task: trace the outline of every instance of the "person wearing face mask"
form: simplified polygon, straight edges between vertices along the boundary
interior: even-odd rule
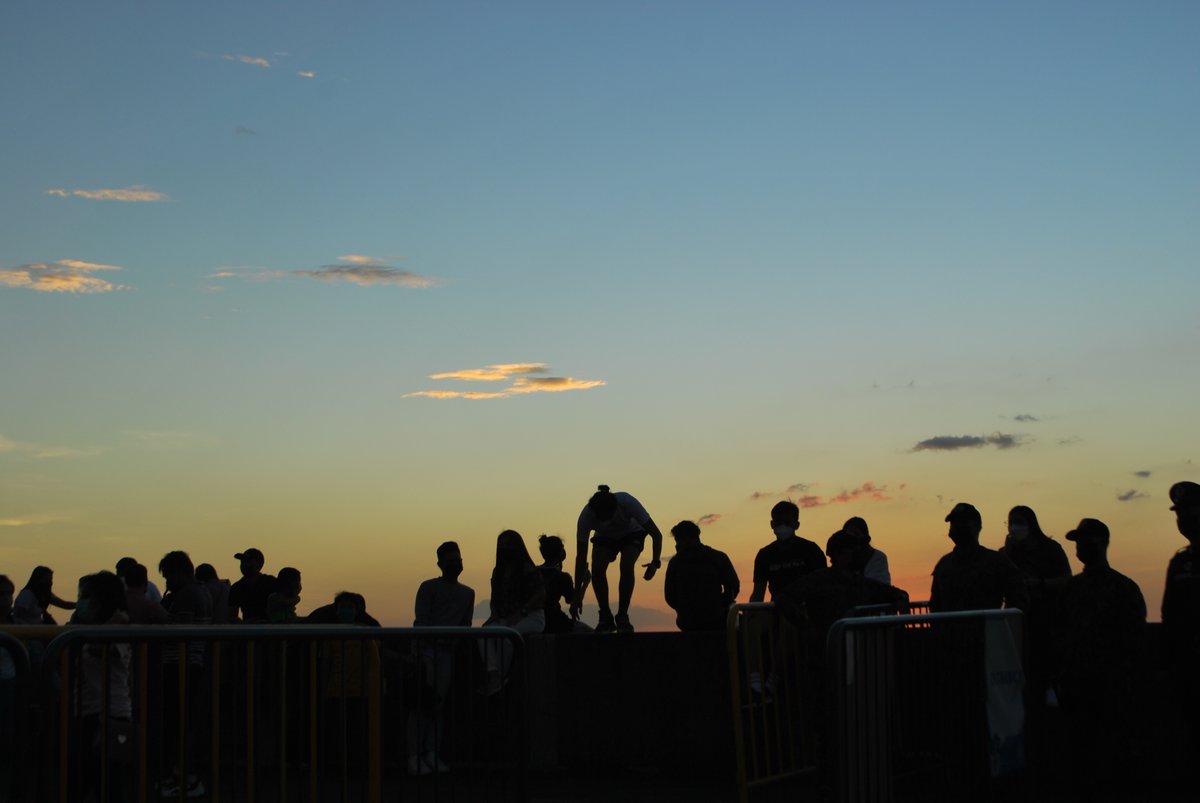
[[[990,609],[1004,607],[1026,610],[1028,606],[1028,595],[1019,569],[1007,557],[978,543],[983,521],[978,511],[973,505],[959,502],[944,519],[949,525],[948,536],[955,545],[952,551],[940,559],[934,569],[930,597],[930,610],[936,612]]]
[[[1076,544],[1076,555],[1084,568],[1067,582],[1064,598],[1063,628],[1058,641],[1062,653],[1061,696],[1069,726],[1076,790],[1081,801],[1129,800],[1133,795],[1129,770],[1139,764],[1133,753],[1134,714],[1139,683],[1139,657],[1144,651],[1146,606],[1137,583],[1110,567],[1107,554],[1110,541],[1109,527],[1097,519],[1085,518],[1065,537]]]
[[[754,561],[752,590],[749,602],[763,602],[769,590],[773,600],[781,590],[790,586],[803,576],[811,572],[826,568],[827,564],[825,553],[816,543],[797,535],[799,524],[799,507],[791,501],[780,501],[771,510],[770,525],[776,540],[759,550]]]
[[[1054,772],[1058,762],[1050,734],[1057,725],[1051,709],[1057,705],[1055,642],[1061,611],[1062,594],[1071,576],[1071,566],[1061,545],[1043,532],[1035,513],[1029,506],[1017,505],[1010,510],[1007,521],[1007,537],[1000,552],[1011,560],[1021,571],[1030,597],[1026,615],[1028,653],[1027,658],[1027,733],[1030,758],[1036,772],[1047,774]]]

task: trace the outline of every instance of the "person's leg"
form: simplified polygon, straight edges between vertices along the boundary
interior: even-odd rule
[[[606,544],[596,539],[593,544],[591,573],[592,577],[592,585],[599,609],[599,623],[596,630],[611,629],[612,623],[612,615],[609,599],[609,590],[606,572],[609,565],[616,556],[613,550]]]
[[[622,545],[620,552],[620,565],[618,610],[615,621],[616,627],[619,631],[629,632],[633,629],[628,617],[628,610],[630,606],[635,583],[638,559],[642,552],[644,537],[631,539]]]

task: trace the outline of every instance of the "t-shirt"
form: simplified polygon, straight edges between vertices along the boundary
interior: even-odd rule
[[[886,555],[881,551],[877,549],[871,548],[870,554],[864,565],[862,573],[862,577],[887,585],[891,585],[891,580],[890,571]]]
[[[523,567],[509,567],[506,571],[494,570],[491,582],[491,604],[492,618],[507,618],[517,614],[523,604],[536,595],[543,587],[541,573],[531,564]]]
[[[230,617],[236,616],[240,610],[242,621],[249,623],[263,623],[267,621],[267,598],[276,590],[278,581],[274,575],[260,574],[253,576],[244,576],[231,586],[228,601]]]
[[[1134,668],[1144,649],[1144,629],[1147,611],[1143,595],[1135,582],[1110,567],[1099,569],[1087,569],[1069,579],[1064,597],[1064,632],[1059,641],[1062,651],[1063,682],[1068,683],[1091,683],[1115,680],[1121,682],[1132,680]]]
[[[45,624],[45,609],[40,604],[34,591],[28,588],[24,588],[19,593],[14,601],[13,610],[13,620],[15,624],[36,625]]]
[[[934,568],[930,599],[930,609],[935,612],[994,609],[1003,606],[1025,610],[1028,606],[1028,598],[1021,572],[1009,559],[998,552],[977,544],[956,547],[940,559]]]
[[[416,597],[414,626],[419,627],[433,626],[471,627],[475,602],[475,593],[473,589],[459,582],[437,577],[423,582],[419,587]]]
[[[207,589],[199,583],[192,581],[175,590],[171,591],[165,596],[163,606],[168,612],[168,624],[191,625],[206,625],[211,623],[212,609],[212,601]],[[204,663],[205,649],[205,641],[192,641],[187,643],[188,664],[201,667]],[[178,647],[172,643],[164,646],[163,655],[164,662],[173,663],[178,661]]]
[[[783,589],[794,583],[805,574],[824,568],[827,564],[825,554],[819,546],[810,540],[797,536],[775,541],[760,549],[755,559],[753,580],[755,584],[766,583],[772,599]]]
[[[740,583],[733,565],[726,554],[707,545],[699,544],[681,550],[668,562],[664,587],[667,604],[677,612],[677,624],[681,630],[718,630],[724,628],[727,609],[735,600],[740,589]]]
[[[1190,546],[1178,551],[1169,562],[1161,607],[1163,628],[1169,658],[1173,661],[1183,661],[1190,667],[1200,666],[1200,556],[1194,548]]]
[[[168,614],[162,605],[149,599],[145,592],[140,589],[126,589],[126,607],[130,623],[135,624],[166,624],[168,620]]]
[[[606,521],[601,522],[591,508],[585,505],[578,519],[577,532],[584,534],[594,531],[597,539],[615,539],[645,531],[651,517],[639,501],[629,493],[619,491],[612,493],[617,502],[617,507],[612,517]]]

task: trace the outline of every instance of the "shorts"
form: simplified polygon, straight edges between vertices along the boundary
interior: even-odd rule
[[[636,555],[641,553],[644,548],[644,541],[648,534],[645,530],[616,537],[600,536],[593,536],[592,541],[593,546],[599,544],[604,546],[615,555],[620,554],[632,547],[636,546]]]

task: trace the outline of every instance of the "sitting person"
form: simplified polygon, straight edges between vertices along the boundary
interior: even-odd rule
[[[544,561],[538,568],[546,593],[544,608],[546,620],[545,632],[551,634],[577,632],[591,632],[592,628],[562,611],[561,601],[567,599],[570,606],[575,607],[575,587],[571,575],[562,570],[566,557],[565,547],[561,538],[554,535],[541,535],[539,539],[539,549]]]
[[[283,567],[278,573],[276,590],[268,595],[266,605],[267,622],[271,624],[293,624],[299,620],[295,609],[300,601],[300,593],[302,589],[301,576],[299,570],[292,567]]]

